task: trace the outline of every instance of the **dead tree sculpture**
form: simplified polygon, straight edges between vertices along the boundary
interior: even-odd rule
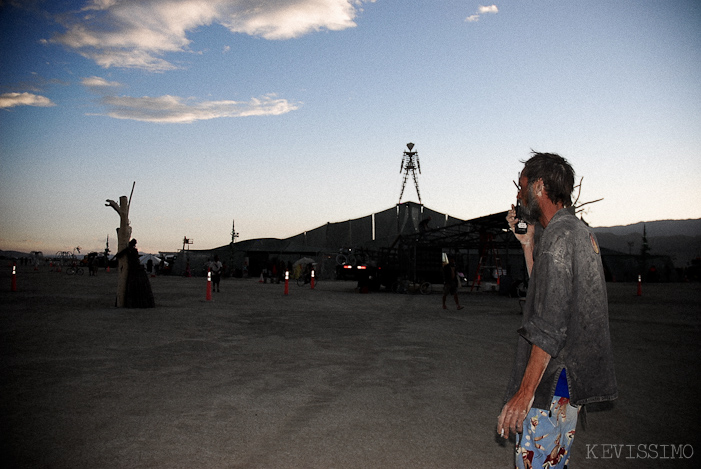
[[[117,252],[120,252],[127,247],[131,237],[131,226],[128,218],[131,199],[135,185],[134,181],[129,198],[122,196],[119,199],[119,204],[107,198],[105,206],[110,206],[120,215],[120,225],[117,229],[118,247]],[[116,307],[124,307],[126,291],[128,271],[128,263],[126,255],[118,258],[118,282],[116,302]]]
[[[598,202],[605,199],[602,198],[587,202],[579,203],[579,197],[580,199],[583,177],[582,177],[579,184],[573,188],[578,190],[577,196],[573,203],[576,213],[580,213],[584,211],[581,207],[590,204]]]

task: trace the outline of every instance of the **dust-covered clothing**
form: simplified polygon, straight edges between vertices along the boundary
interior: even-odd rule
[[[610,337],[606,287],[599,247],[595,235],[584,223],[566,209],[561,209],[553,217],[536,242],[534,259],[518,342],[516,359],[505,396],[505,401],[509,400],[520,386],[529,358],[532,343],[550,355],[551,359],[535,393],[533,407],[543,409],[549,408],[561,370],[566,369],[571,402],[577,406],[592,402],[617,399],[617,388]]]

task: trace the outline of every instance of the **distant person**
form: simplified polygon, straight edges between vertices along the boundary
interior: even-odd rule
[[[88,264],[89,276],[96,276],[97,270],[97,261],[95,256],[90,256],[89,254],[88,259]]]
[[[313,263],[309,263],[305,265],[305,267],[303,273],[304,284],[310,283],[313,269]]]
[[[443,309],[447,309],[446,301],[448,294],[452,295],[456,304],[458,311],[464,308],[460,305],[459,298],[457,293],[459,285],[459,277],[456,269],[455,260],[452,256],[448,258],[448,263],[443,268],[443,276],[444,282],[442,304]]]
[[[223,265],[219,260],[218,255],[214,255],[214,260],[209,263],[210,271],[212,275],[212,291],[221,292],[219,287]]]
[[[579,411],[587,403],[608,401],[618,398],[609,328],[606,285],[599,246],[594,234],[570,209],[575,174],[568,161],[556,154],[535,153],[527,160],[520,176],[518,198],[521,203],[521,217],[527,224],[526,234],[514,234],[522,246],[530,279],[517,346],[516,358],[505,395],[505,404],[498,419],[496,432],[504,438],[516,434],[515,464],[517,468],[534,467],[563,468],[568,464]],[[517,223],[513,205],[506,218],[512,232]]]
[[[127,257],[128,269],[124,307],[129,308],[151,308],[155,307],[155,303],[148,276],[145,271],[140,261],[138,252],[136,248],[137,239],[132,239],[125,249],[116,254],[115,258]]]

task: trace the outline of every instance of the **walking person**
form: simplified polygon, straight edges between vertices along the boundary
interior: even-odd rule
[[[516,434],[515,463],[517,468],[534,467],[564,468],[568,463],[579,411],[587,403],[607,401],[617,399],[617,388],[610,337],[606,286],[598,242],[592,231],[574,215],[571,199],[574,183],[574,172],[568,161],[556,154],[534,153],[526,162],[520,176],[518,198],[521,203],[521,218],[528,224],[526,234],[515,234],[522,247],[530,279],[518,341],[515,361],[505,395],[505,402],[497,423],[497,433],[504,438]],[[506,218],[512,232],[517,222],[513,205]]]
[[[457,292],[459,284],[459,278],[456,269],[455,261],[454,257],[450,256],[447,263],[443,268],[444,286],[443,290],[442,305],[443,309],[447,309],[446,301],[448,294],[452,295],[458,310],[464,309],[460,304]]]
[[[220,292],[220,288],[219,288],[221,276],[223,265],[219,260],[218,255],[214,255],[214,260],[209,263],[210,271],[212,275],[212,291]]]

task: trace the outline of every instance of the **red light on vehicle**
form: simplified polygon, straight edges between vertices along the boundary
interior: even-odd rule
[[[364,270],[368,268],[365,266],[357,266],[357,270],[358,269]]]
[[[354,268],[350,265],[343,265],[343,268],[346,269],[351,269]]]

